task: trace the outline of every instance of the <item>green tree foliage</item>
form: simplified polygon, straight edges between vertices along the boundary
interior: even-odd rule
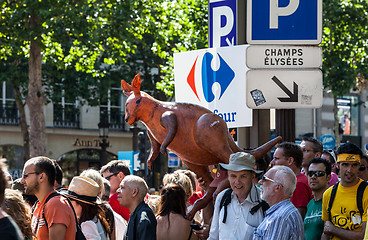
[[[154,52],[158,54],[158,56],[164,60],[164,64],[161,65],[161,70],[163,74],[161,76],[161,81],[157,83],[157,88],[165,92],[167,95],[172,96],[174,92],[173,53],[201,49],[207,47],[208,23],[208,1],[184,0],[169,1],[165,0],[161,6],[159,17],[160,22],[158,26],[159,36],[153,46]]]
[[[356,82],[358,77],[368,79],[368,5],[366,0],[327,0],[323,2],[323,39],[321,45],[323,49],[323,60],[324,84],[325,88],[329,89],[336,96],[342,96],[349,93],[351,89],[356,87]]]
[[[6,81],[19,90],[23,90],[30,113],[31,131],[42,134],[38,136],[30,134],[31,149],[37,149],[34,154],[42,154],[44,127],[43,104],[52,101],[56,102],[62,95],[72,101],[77,99],[82,103],[97,105],[106,97],[107,90],[112,86],[119,87],[121,78],[130,81],[139,71],[144,79],[142,89],[151,90],[154,95],[164,98],[162,91],[169,96],[173,94],[173,52],[190,50],[205,47],[207,32],[207,1],[181,0],[101,0],[34,0],[2,0],[0,15],[0,81]],[[35,138],[41,146],[31,142]],[[17,99],[24,104],[24,99]],[[160,91],[156,90],[156,84]]]
[[[90,93],[103,93],[112,84],[116,86],[116,81],[122,78],[128,81],[138,72],[143,73],[143,88],[149,90],[156,91],[156,82],[158,88],[169,95],[173,95],[173,53],[203,48],[207,47],[207,13],[208,1],[180,0],[143,0],[139,1],[125,0],[94,1],[90,0],[77,1],[61,0],[39,0],[35,1],[19,0],[15,1],[3,0],[1,5],[0,24],[0,57],[3,69],[0,80],[6,80],[14,83],[15,77],[10,81],[10,77],[14,72],[11,65],[20,60],[26,68],[28,64],[30,39],[35,38],[40,46],[42,53],[42,77],[44,89],[44,93],[50,101],[54,100],[54,90],[62,81],[66,90],[70,89],[69,98],[82,98],[92,105],[98,104],[96,96]],[[39,24],[32,30],[29,23],[32,13],[39,17]],[[27,83],[24,70],[19,72],[24,76],[16,78],[26,87]],[[151,74],[151,68],[159,68],[158,74]]]
[[[323,50],[323,65],[322,69],[324,74],[324,88],[334,95],[334,125],[335,139],[339,139],[339,122],[337,104],[337,97],[349,94],[351,89],[357,89],[361,90],[367,87],[368,77],[368,5],[366,0],[327,0],[323,2],[323,37],[321,46]],[[340,141],[337,141],[338,148]]]

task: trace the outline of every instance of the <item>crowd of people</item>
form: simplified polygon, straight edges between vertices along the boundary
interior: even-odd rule
[[[298,240],[333,239],[368,239],[367,220],[368,196],[368,159],[359,147],[351,143],[342,144],[336,151],[323,149],[322,143],[313,138],[304,138],[300,145],[289,142],[284,142],[276,145],[272,161],[267,157],[257,160],[250,154],[243,152],[238,152],[231,155],[228,163],[221,163],[210,168],[214,176],[218,173],[226,171],[229,187],[214,197],[214,201],[194,215],[193,219],[189,221],[188,214],[196,200],[202,198],[206,189],[209,185],[189,170],[179,170],[165,175],[159,193],[151,192],[143,178],[131,174],[128,166],[122,161],[116,160],[108,163],[100,169],[88,169],[73,178],[67,187],[62,185],[63,171],[55,160],[42,156],[31,158],[25,163],[22,178],[12,181],[7,171],[5,160],[0,161],[0,239],[32,240],[57,239],[119,240],[132,239],[136,240],[165,239],[183,240],[192,239],[265,239],[274,240],[294,239]]]

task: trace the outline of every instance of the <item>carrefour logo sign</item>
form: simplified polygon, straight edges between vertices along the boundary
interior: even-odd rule
[[[213,59],[213,55],[207,51],[202,58],[202,64],[201,68],[202,70],[201,74],[202,84],[203,93],[206,101],[211,102],[216,98],[212,90],[214,83],[218,83],[220,86],[220,92],[219,101],[223,95],[235,76],[235,73],[222,57],[217,53],[219,60],[219,66],[218,70],[213,70],[211,64]],[[197,90],[195,83],[195,76],[196,68],[198,57],[197,57],[191,69],[187,78],[187,82],[192,89],[199,101],[201,99],[198,97]]]
[[[174,54],[175,93],[175,100],[178,102],[187,102],[200,105],[207,108],[224,119],[227,123],[229,127],[236,127],[251,126],[252,111],[246,107],[246,101],[245,78],[247,69],[245,59],[247,44],[241,46],[206,49]]]

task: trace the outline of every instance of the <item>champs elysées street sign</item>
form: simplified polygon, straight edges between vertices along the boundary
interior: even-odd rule
[[[322,51],[321,47],[317,46],[310,46],[288,45],[251,45],[247,48],[246,55],[246,61],[248,68],[254,69],[263,68],[292,68],[296,69],[307,68],[320,68],[322,65]]]

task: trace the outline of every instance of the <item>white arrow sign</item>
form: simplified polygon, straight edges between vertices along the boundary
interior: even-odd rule
[[[272,108],[281,109],[308,108],[318,108],[322,106],[323,96],[322,73],[319,69],[315,70],[251,70],[246,73],[246,89],[247,106],[252,109],[268,109]]]
[[[315,46],[304,46],[282,45],[252,45],[247,48],[246,57],[246,62],[248,67],[253,69],[256,68],[299,68],[320,68],[322,65],[322,51],[321,47]]]

